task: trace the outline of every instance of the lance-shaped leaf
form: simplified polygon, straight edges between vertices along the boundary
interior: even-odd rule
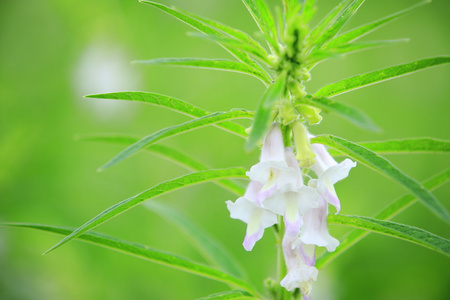
[[[416,138],[412,139],[392,140],[385,141],[365,142],[360,143],[360,145],[378,153],[391,154],[397,154],[420,153],[450,153],[450,141],[443,140],[431,138]]]
[[[159,215],[166,221],[173,224],[175,226],[189,239],[191,243],[208,262],[218,267],[222,270],[241,279],[245,277],[243,268],[229,253],[223,246],[210,235],[190,220],[180,213],[154,201],[150,201],[145,204],[145,207]]]
[[[102,234],[93,232],[80,235],[76,239],[86,242],[123,253],[132,256],[163,265],[193,274],[211,279],[228,284],[230,286],[235,286],[252,293],[256,293],[253,288],[243,281],[228,274],[213,268],[164,252],[146,246],[128,242]],[[57,234],[66,235],[72,232],[74,228],[26,223],[7,223],[0,225],[4,226],[19,227],[35,229]]]
[[[354,29],[348,31],[338,36],[328,43],[327,47],[336,47],[347,44],[366,35],[371,32],[381,27],[389,22],[394,20],[410,12],[414,9],[431,2],[431,0],[426,0],[410,7],[410,8],[401,11],[391,15],[367,24],[365,24]]]
[[[336,17],[334,21],[321,35],[315,42],[318,48],[322,45],[326,44],[328,42],[337,35],[342,28],[350,19],[357,11],[362,4],[363,4],[365,0],[354,0],[339,14]]]
[[[283,96],[285,85],[286,75],[282,73],[277,79],[274,84],[269,87],[264,94],[259,104],[252,124],[251,131],[248,137],[246,145],[246,150],[253,150],[261,139],[263,138],[269,127],[272,121],[271,117],[273,108],[276,102]]]
[[[408,39],[398,39],[394,40],[373,41],[365,42],[357,42],[344,45],[336,47],[326,47],[322,50],[314,51],[308,56],[308,65],[316,64],[322,61],[327,58],[332,57],[336,57],[348,54],[365,50],[368,50],[385,46],[407,42],[410,40]]]
[[[437,153],[446,154],[450,153],[450,141],[442,140],[431,138],[411,138],[413,139],[390,140],[381,141],[365,142],[359,142],[358,144],[362,146],[380,154],[403,154],[426,153]],[[330,148],[330,154],[334,156],[339,156],[343,154]]]
[[[310,20],[314,15],[316,11],[316,7],[315,4],[316,0],[304,0],[303,3],[302,11],[301,13],[303,22],[308,23]]]
[[[388,177],[394,180],[411,192],[427,207],[437,215],[448,222],[450,222],[450,215],[446,208],[437,200],[431,192],[430,192],[414,179],[404,173],[386,159],[371,150],[349,141],[332,135],[324,135],[312,139],[312,142],[319,143],[332,147],[345,155],[358,161]]]
[[[265,83],[269,83],[270,79],[264,74],[260,71],[246,64],[239,62],[229,60],[221,59],[214,59],[192,58],[156,58],[158,59],[144,60],[139,60],[132,62],[137,64],[152,65],[158,65],[162,64],[167,65],[173,65],[189,67],[221,70],[241,73],[253,76],[261,80]]]
[[[278,46],[276,41],[277,39],[277,35],[276,31],[275,24],[273,17],[271,14],[269,9],[264,1],[265,0],[242,0],[245,5],[255,21],[260,30],[267,40],[272,47],[277,48]]]
[[[318,38],[323,35],[328,28],[333,24],[338,15],[340,15],[343,11],[353,0],[343,0],[320,21],[310,32],[309,36],[307,38],[307,42],[308,42],[310,46],[315,46],[316,43],[315,43]]]
[[[354,230],[344,238],[334,252],[327,252],[316,261],[316,268],[321,269],[338,256],[347,250],[369,234],[370,232],[362,230]],[[417,199],[414,195],[408,194],[396,200],[375,216],[376,219],[384,220],[388,220],[398,214],[417,201]],[[444,172],[435,176],[424,183],[424,186],[428,189],[433,190],[446,183],[450,180],[450,168]]]
[[[151,1],[144,0],[140,0],[140,2],[151,5],[165,12],[188,25],[204,33],[209,34],[221,34],[220,32],[213,28],[207,23],[202,21],[200,17],[197,17],[190,13],[187,13],[172,7],[172,9],[162,4]],[[257,69],[268,77],[267,73],[254,61],[250,58],[247,54],[235,49],[229,48],[225,45],[221,45],[222,47],[239,60],[253,68]]]
[[[134,196],[124,200],[108,208],[78,228],[44,253],[47,253],[57,248],[71,240],[92,229],[118,215],[140,204],[145,201],[168,193],[183,188],[202,183],[225,179],[238,178],[247,178],[245,175],[245,170],[241,168],[231,168],[227,169],[221,169],[202,171],[191,173],[156,185]]]
[[[328,111],[336,113],[343,118],[358,126],[371,131],[380,131],[380,128],[363,112],[349,105],[332,100],[324,97],[319,97],[309,96],[302,99],[302,101],[313,106],[323,109],[324,111]]]
[[[237,29],[228,26],[218,22],[198,16],[195,16],[189,13],[188,14],[207,25],[216,29],[235,39],[252,47],[258,49],[258,51],[267,55],[268,55],[267,51],[256,41],[252,37],[246,33]],[[223,35],[208,33],[210,34],[204,33],[205,34],[213,36],[222,36],[224,39],[228,36]],[[219,44],[221,42],[218,40]]]
[[[262,48],[255,47],[254,45],[246,42],[229,37],[226,37],[222,35],[218,35],[204,34],[196,32],[189,32],[188,35],[213,41],[227,46],[231,48],[238,49],[258,59],[266,64],[270,66],[271,64],[270,60],[268,59],[268,55],[266,51]]]
[[[169,127],[147,136],[141,139],[137,142],[131,145],[125,149],[100,168],[99,171],[102,171],[118,163],[144,148],[161,140],[183,133],[199,128],[203,127],[224,121],[227,121],[233,119],[239,119],[250,118],[254,114],[241,110],[233,110],[235,111],[223,112],[217,112],[180,124]]]
[[[166,146],[156,144],[144,148],[144,150],[158,155],[176,163],[192,171],[199,171],[212,169],[210,167],[177,150]],[[123,135],[99,134],[95,135],[91,134],[87,135],[78,136],[78,140],[86,141],[103,142],[124,145],[128,146],[138,141],[139,139],[135,137]],[[223,188],[234,193],[239,196],[243,195],[245,191],[243,187],[232,181],[228,180],[221,180],[214,183]]]
[[[427,68],[450,62],[450,56],[443,56],[439,57],[436,57],[424,59],[404,64],[386,68],[348,78],[332,84],[327,85],[319,89],[314,95],[318,97],[329,97],[341,94],[353,90],[388,80]]]
[[[90,98],[107,99],[116,100],[135,101],[167,108],[185,115],[198,118],[210,114],[210,112],[195,106],[185,101],[175,98],[155,93],[145,92],[114,92],[116,93],[97,94],[84,96]],[[245,129],[242,125],[231,122],[222,122],[214,125],[212,125],[242,137],[246,137]]]
[[[213,294],[205,297],[199,298],[196,300],[227,300],[231,299],[240,300],[246,300],[257,299],[254,297],[249,293],[245,291],[239,290],[235,290],[233,291],[229,291],[218,293]]]
[[[377,233],[402,239],[425,247],[443,254],[450,256],[450,241],[419,228],[411,226],[378,219],[360,216],[330,215],[327,222],[334,224],[340,224],[353,227],[371,231]]]

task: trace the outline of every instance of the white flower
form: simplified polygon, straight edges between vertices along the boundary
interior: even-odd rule
[[[300,238],[297,243],[301,242],[308,244],[326,247],[329,252],[334,251],[339,244],[339,241],[331,236],[328,231],[327,219],[328,213],[328,204],[334,205],[339,213],[340,209],[340,202],[337,196],[334,188],[334,184],[348,176],[350,169],[356,166],[356,163],[348,159],[338,164],[329,154],[323,145],[313,144],[312,149],[317,154],[316,161],[312,168],[319,178],[310,180],[308,183],[309,186],[315,188],[319,195],[318,202],[318,207],[308,210],[304,215],[304,224],[301,230]]]
[[[337,196],[334,188],[334,184],[348,176],[350,169],[356,166],[356,162],[351,161],[350,159],[346,159],[338,164],[327,151],[323,145],[319,144],[313,144],[312,148],[316,155],[316,163],[312,167],[313,170],[319,178],[317,182],[317,191],[328,203],[334,206],[337,210],[336,215],[340,210],[340,202]]]
[[[287,181],[281,184],[282,188],[275,190],[272,195],[268,196],[263,203],[264,207],[279,215],[283,215],[287,234],[292,236],[296,236],[300,233],[300,229],[303,223],[302,216],[307,210],[318,206],[317,200],[318,195],[314,188],[304,186],[298,163],[291,148],[285,148],[285,154],[286,162],[289,167],[295,170],[295,177],[291,178]],[[283,177],[278,180],[281,181]]]
[[[247,175],[250,179],[261,183],[263,186],[262,190],[263,192],[282,188],[284,184],[289,184],[297,180],[297,174],[295,169],[287,165],[285,155],[284,145],[281,131],[278,123],[274,123],[266,135],[262,149],[260,162],[253,166],[251,168]]]
[[[311,283],[316,280],[319,271],[314,267],[315,261],[315,246],[303,244],[301,243],[294,248],[294,245],[296,238],[285,233],[282,243],[283,251],[287,269],[287,274],[280,283],[286,290],[291,291],[298,287],[303,295],[303,299],[311,299]]]
[[[277,223],[277,216],[272,212],[261,207],[259,198],[262,185],[255,181],[251,181],[243,197],[238,198],[234,204],[231,200],[226,202],[231,218],[240,220],[247,223],[246,235],[243,244],[244,248],[248,251],[251,251],[257,241],[263,237],[264,229],[272,226]]]

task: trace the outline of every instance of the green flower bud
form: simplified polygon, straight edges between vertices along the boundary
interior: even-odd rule
[[[321,109],[308,105],[304,104],[300,104],[296,106],[296,107],[299,113],[308,121],[310,125],[318,124],[322,121],[322,116],[320,115]]]
[[[296,151],[296,157],[299,162],[299,166],[307,168],[311,167],[315,162],[316,160],[314,159],[316,155],[311,148],[310,140],[309,139],[307,130],[303,123],[298,121],[293,124],[293,129],[294,139]]]

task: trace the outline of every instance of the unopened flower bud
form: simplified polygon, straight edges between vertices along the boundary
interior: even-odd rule
[[[311,148],[311,146],[306,127],[300,121],[294,122],[293,128],[294,138],[296,149],[297,154],[296,155],[297,160],[299,160],[299,166],[308,168],[312,166],[315,162],[315,157],[316,155]]]

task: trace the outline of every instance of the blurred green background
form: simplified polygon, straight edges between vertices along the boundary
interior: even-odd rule
[[[265,88],[259,82],[245,75],[223,72],[166,67],[130,66],[130,60],[163,57],[189,57],[230,58],[223,49],[207,41],[186,36],[186,32],[194,30],[158,10],[131,0],[62,1],[56,0],[5,0],[0,2],[0,222],[30,222],[67,226],[79,226],[105,208],[160,182],[188,172],[151,154],[141,153],[101,174],[95,170],[124,147],[75,141],[76,134],[95,133],[127,133],[143,136],[165,127],[187,121],[187,117],[149,105],[85,99],[84,94],[132,90],[152,91],[180,98],[211,111],[238,108],[254,109]],[[10,300],[65,299],[192,299],[228,289],[225,285],[101,248],[75,241],[46,256],[40,254],[59,240],[60,236],[24,229],[0,228],[0,299]],[[444,256],[412,244],[383,236],[371,235],[322,270],[313,290],[317,300],[372,299],[447,300],[450,293],[449,260]],[[450,74],[448,66],[442,66],[339,96],[335,98],[363,109],[385,130],[379,134],[362,131],[333,115],[327,115],[321,124],[311,129],[314,134],[331,133],[355,141],[428,136],[450,139],[448,122],[449,110]],[[368,36],[365,40],[411,38],[409,43],[353,54],[346,58],[325,62],[313,70],[313,79],[308,86],[310,93],[324,84],[353,75],[400,63],[449,53],[450,1],[436,0],[432,3]],[[241,247],[245,229],[243,222],[230,219],[224,201],[236,198],[211,183],[172,193],[157,200],[181,212],[211,233],[241,261],[254,285],[261,286],[263,279],[275,273],[274,239],[269,230],[250,254]],[[199,261],[201,257],[177,229],[141,205],[103,225],[96,230],[128,241],[140,243]],[[242,166],[248,168],[257,161],[258,153],[245,154],[242,139],[214,128],[204,128],[163,142],[216,167]],[[390,202],[406,193],[403,188],[360,165],[337,188],[342,204],[342,213],[371,216]],[[253,33],[257,30],[241,1],[204,1],[160,0],[173,5]],[[421,181],[446,168],[450,160],[442,155],[388,156],[402,170]],[[418,203],[394,219],[450,238],[449,227]],[[367,1],[347,28],[370,21],[410,6],[419,1],[405,0]],[[449,187],[445,185],[434,193],[449,208]],[[338,2],[322,0],[315,22]],[[350,229],[336,226],[330,228],[333,235],[340,237]],[[280,6],[279,1],[272,0],[272,7]]]

